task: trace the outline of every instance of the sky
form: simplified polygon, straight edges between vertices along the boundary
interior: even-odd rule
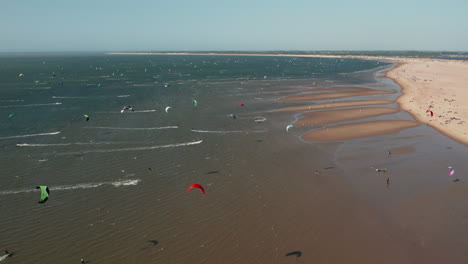
[[[215,0],[73,0],[0,0],[0,52],[51,52],[74,51],[246,51],[301,50],[305,51],[324,50],[411,50],[434,51],[468,51],[468,0],[462,0],[298,0]]]

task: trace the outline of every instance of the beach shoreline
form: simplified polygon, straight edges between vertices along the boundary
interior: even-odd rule
[[[385,77],[390,78],[402,88],[402,94],[396,100],[401,109],[411,114],[416,120],[433,128],[445,135],[463,144],[468,145],[468,134],[465,132],[468,128],[466,121],[468,118],[468,107],[464,106],[461,102],[468,98],[468,77],[464,76],[468,70],[468,62],[464,61],[429,59],[400,59],[394,68],[386,72]]]
[[[115,52],[106,54],[117,55],[199,55],[222,56],[263,56],[286,57],[325,58],[343,58],[381,61],[396,64],[382,76],[391,79],[401,87],[401,95],[396,100],[400,108],[412,115],[414,119],[435,129],[441,133],[463,144],[468,145],[468,134],[464,131],[468,130],[468,106],[458,103],[468,99],[468,89],[464,90],[468,85],[468,75],[463,76],[468,72],[468,61],[430,58],[414,58],[379,56],[345,55],[303,54],[248,53],[180,52]],[[434,116],[431,117],[431,110]]]

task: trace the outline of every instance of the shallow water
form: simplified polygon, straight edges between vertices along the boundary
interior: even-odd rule
[[[443,236],[437,233],[437,243],[421,245],[421,236],[427,237],[443,225],[432,222],[423,230],[412,225],[420,216],[429,217],[433,212],[426,208],[422,215],[408,214],[419,202],[403,206],[407,202],[446,189],[455,184],[442,175],[449,164],[455,167],[457,172],[465,170],[462,159],[466,149],[426,126],[408,129],[397,134],[339,142],[303,142],[300,136],[315,128],[300,128],[285,134],[285,126],[298,119],[299,113],[274,113],[270,111],[303,103],[277,101],[285,95],[277,92],[292,89],[305,89],[307,85],[324,86],[358,85],[388,91],[400,89],[386,80],[378,81],[370,69],[387,64],[367,61],[326,59],[259,57],[59,55],[36,55],[19,57],[6,56],[2,62],[0,147],[4,150],[0,154],[0,201],[1,221],[0,246],[16,254],[5,263],[45,263],[76,262],[84,258],[96,263],[279,263],[298,262],[337,263],[411,263],[412,258],[429,258],[434,247],[440,247]],[[49,185],[50,199],[44,204],[38,204],[39,194],[34,188],[38,185]],[[407,113],[399,112],[395,114],[370,118],[365,120],[413,120]],[[385,179],[369,167],[388,167],[392,176],[390,188],[384,183]],[[398,95],[357,96],[349,99],[392,100]],[[192,183],[202,184],[208,194],[204,197],[195,189],[186,194],[185,189]],[[415,150],[387,155],[387,149],[410,147]],[[464,255],[460,249],[449,249],[456,263]],[[454,208],[457,221],[463,222],[464,208]],[[119,112],[123,105],[132,105],[136,112]],[[462,236],[453,229],[448,230],[458,243]],[[302,257],[285,255],[292,251],[301,251]],[[84,114],[90,114],[90,122],[85,121]],[[199,101],[196,108],[191,99]],[[10,113],[17,115],[8,120]]]

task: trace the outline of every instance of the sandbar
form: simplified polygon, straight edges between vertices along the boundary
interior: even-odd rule
[[[278,112],[299,111],[305,111],[309,110],[326,109],[332,108],[349,107],[357,106],[374,105],[381,105],[394,103],[394,101],[388,100],[353,100],[351,101],[344,101],[338,102],[324,103],[312,105],[302,106],[291,107],[272,111],[274,112]]]
[[[364,108],[357,108],[347,109],[331,110],[321,111],[306,113],[304,115],[306,118],[298,121],[294,123],[294,127],[304,126],[308,126],[323,125],[340,122],[360,119],[372,117],[387,114],[391,114],[396,113],[400,111],[400,109],[384,107],[366,107]]]
[[[396,92],[392,91],[387,91],[368,89],[364,88],[368,90],[354,91],[346,92],[328,93],[306,94],[305,94],[290,96],[280,99],[280,101],[305,101],[318,100],[333,99],[346,97],[361,96],[372,95],[389,94],[393,94]]]
[[[405,129],[420,126],[419,122],[408,120],[378,120],[380,121],[375,121],[354,123],[318,129],[302,136],[302,139],[308,141],[338,141],[369,137],[378,136],[397,133]]]

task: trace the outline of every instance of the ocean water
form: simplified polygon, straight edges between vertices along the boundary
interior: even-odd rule
[[[283,263],[282,258],[294,243],[286,226],[289,220],[282,213],[281,207],[302,208],[303,204],[288,205],[277,197],[284,195],[298,198],[307,191],[297,183],[293,185],[303,191],[291,191],[288,173],[293,168],[300,172],[314,171],[314,163],[302,163],[303,159],[290,159],[295,155],[314,157],[314,161],[326,167],[334,153],[323,151],[324,143],[317,147],[299,142],[295,136],[285,137],[284,127],[291,122],[291,117],[272,115],[269,111],[283,107],[279,91],[315,86],[352,85],[362,82],[360,75],[371,76],[374,70],[389,65],[382,62],[346,59],[221,56],[148,56],[85,54],[32,54],[28,55],[3,55],[0,59],[0,224],[0,248],[15,252],[14,257],[6,259],[4,263],[77,263],[82,258],[98,263],[266,263]],[[51,192],[46,204],[38,204],[39,194],[36,185],[48,185]],[[192,183],[202,184],[208,194],[204,197],[195,189],[186,194],[185,189]],[[131,105],[135,111],[120,112],[124,105]],[[293,228],[292,234],[303,232]],[[84,114],[91,116],[87,122]]]

